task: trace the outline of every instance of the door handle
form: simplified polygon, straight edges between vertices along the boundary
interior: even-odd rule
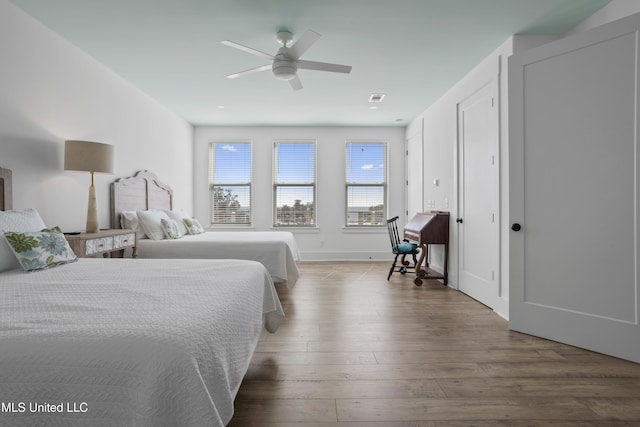
[[[518,223],[514,223],[513,225],[512,223],[511,229],[516,232],[521,230],[521,225]]]
[[[457,218],[456,221],[456,223],[463,223],[463,219],[461,218]]]

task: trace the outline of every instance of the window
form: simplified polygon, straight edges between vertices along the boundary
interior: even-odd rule
[[[347,142],[346,147],[346,226],[381,226],[385,224],[386,213],[387,148],[386,143],[372,142]]]
[[[247,225],[251,224],[251,142],[212,142],[210,148],[210,224],[238,224]]]
[[[315,142],[274,142],[274,226],[315,226],[315,171],[316,161]]]

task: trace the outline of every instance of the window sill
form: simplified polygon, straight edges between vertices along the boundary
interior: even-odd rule
[[[386,234],[389,232],[385,226],[342,226],[342,232],[347,234],[352,233],[377,234]]]
[[[255,230],[255,227],[251,225],[234,225],[230,224],[228,225],[211,225],[207,227],[206,226],[206,231],[223,231],[244,230]]]
[[[304,227],[288,226],[290,227],[281,226],[283,227],[271,227],[272,232],[273,231],[288,231],[293,233],[304,234],[312,234],[319,233],[320,231],[320,227],[316,226]]]

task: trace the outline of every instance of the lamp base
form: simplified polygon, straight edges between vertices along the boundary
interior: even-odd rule
[[[89,195],[87,215],[86,229],[86,233],[94,233],[98,232],[98,221],[97,214],[96,199],[95,188],[92,181],[92,183],[89,189]]]

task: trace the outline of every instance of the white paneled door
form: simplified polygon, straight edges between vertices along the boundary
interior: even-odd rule
[[[512,58],[509,66],[510,146],[510,215],[513,229],[510,233],[510,325],[512,329],[627,359],[640,362],[640,328],[638,321],[640,298],[638,283],[639,192],[638,161],[638,32],[640,17],[632,16],[605,26],[534,49]]]
[[[458,231],[458,289],[491,308],[496,308],[498,297],[499,248],[498,211],[498,202],[499,170],[497,157],[499,124],[496,100],[497,96],[497,75],[495,80],[488,82],[458,105],[458,214],[455,220]]]

